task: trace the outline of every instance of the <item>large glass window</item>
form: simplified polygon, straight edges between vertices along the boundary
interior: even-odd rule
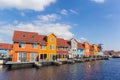
[[[46,59],[47,58],[47,54],[40,54],[40,59]]]
[[[67,49],[67,47],[63,47],[63,50],[66,51]]]
[[[31,53],[30,56],[30,61],[34,62],[35,60],[36,62],[36,53]]]
[[[57,47],[57,51],[61,50],[60,49],[60,47]]]
[[[50,45],[50,50],[54,50],[54,45]]]
[[[19,48],[25,48],[25,43],[23,42],[19,42]]]
[[[36,48],[37,46],[37,44],[35,43],[31,43],[31,48]]]
[[[45,50],[46,45],[45,47],[45,45],[40,45],[40,48],[43,50]]]

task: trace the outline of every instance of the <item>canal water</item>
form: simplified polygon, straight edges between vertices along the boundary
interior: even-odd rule
[[[7,70],[4,68],[3,70],[1,67],[0,72],[0,80],[120,80],[120,59],[112,59],[108,60],[104,60],[96,61],[81,63],[70,64],[66,64],[59,66],[51,66],[41,67],[40,69],[32,68],[21,69]]]

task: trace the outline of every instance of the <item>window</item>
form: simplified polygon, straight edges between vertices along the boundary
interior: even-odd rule
[[[33,38],[35,38],[34,34],[32,37]]]
[[[47,58],[47,54],[43,53],[45,54],[40,54],[40,59],[46,59]]]
[[[61,50],[59,49],[61,48],[57,47],[57,51]]]
[[[24,33],[23,37],[26,37]]]
[[[19,48],[25,48],[25,43],[23,42],[19,42]]]
[[[41,45],[40,46],[42,50],[45,50],[45,47],[47,46]]]
[[[61,57],[59,53],[57,54],[57,58],[60,58]]]
[[[31,43],[31,48],[36,48],[37,44],[35,43]]]
[[[50,45],[50,50],[54,50],[54,45]]]
[[[50,41],[53,41],[54,39],[55,38],[50,38]]]
[[[63,58],[66,58],[66,54],[63,54]]]
[[[67,47],[63,47],[63,50],[66,51],[67,49]]]

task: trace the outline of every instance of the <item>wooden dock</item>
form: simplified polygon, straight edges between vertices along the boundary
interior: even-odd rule
[[[93,61],[100,60],[109,60],[109,58],[107,57],[101,57],[97,58],[85,58],[75,59],[65,60],[51,61],[47,61],[43,60],[45,61],[33,62],[7,62],[4,64],[8,66],[8,69],[17,68],[31,67],[41,68],[39,67],[43,66],[47,66],[52,65],[59,66],[63,64],[69,64],[80,63]]]

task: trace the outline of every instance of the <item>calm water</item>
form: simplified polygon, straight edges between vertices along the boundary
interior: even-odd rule
[[[120,59],[111,59],[107,61],[97,61],[82,63],[76,63],[72,65],[71,64],[67,64],[59,66],[53,66],[43,67],[39,69],[31,68],[26,69],[22,69],[12,70],[8,71],[4,69],[0,69],[0,80],[120,80]]]

